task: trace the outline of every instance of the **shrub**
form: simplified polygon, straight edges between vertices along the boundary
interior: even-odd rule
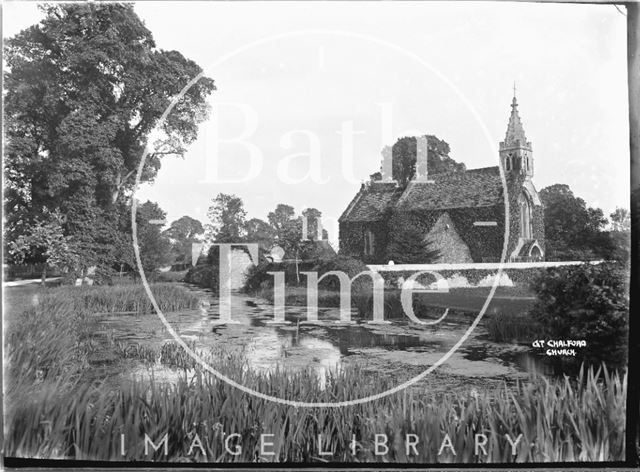
[[[214,293],[217,293],[219,289],[219,270],[217,266],[214,266],[208,263],[203,263],[190,268],[184,276],[184,282],[196,285],[213,290]]]
[[[331,258],[318,261],[311,269],[311,271],[317,272],[319,277],[331,271],[339,271],[344,273],[351,278],[361,272],[370,270],[363,262],[358,259],[342,255],[338,255]],[[318,284],[322,288],[332,290],[339,290],[339,284],[338,277],[327,277]],[[354,285],[368,281],[366,276],[355,280]]]
[[[287,286],[306,286],[307,278],[301,272],[317,272],[319,277],[330,271],[341,271],[345,273],[351,278],[360,272],[368,270],[367,266],[360,260],[345,256],[335,256],[327,259],[318,259],[298,262],[297,269],[295,262],[285,262],[275,263],[262,259],[258,265],[249,268],[244,289],[249,292],[255,292],[265,288],[272,288],[274,277],[267,272],[285,272],[285,282]],[[339,283],[337,277],[327,277],[319,283],[319,287],[328,290],[339,290]],[[359,278],[353,285],[361,283]]]
[[[537,294],[538,299],[531,313],[534,319],[539,322],[547,339],[562,339],[585,340],[587,344],[586,348],[579,350],[575,360],[596,363],[603,361],[613,366],[622,366],[626,361],[628,322],[628,292],[627,277],[621,265],[616,263],[603,263],[598,265],[586,264],[576,266],[549,268],[533,282],[533,288]]]

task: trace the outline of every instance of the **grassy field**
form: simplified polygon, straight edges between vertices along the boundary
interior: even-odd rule
[[[529,381],[487,390],[435,395],[419,387],[367,404],[337,409],[297,409],[265,401],[243,393],[212,376],[200,372],[180,348],[167,343],[159,353],[115,343],[110,347],[115,355],[147,362],[157,359],[183,373],[175,383],[145,382],[125,382],[118,386],[93,380],[87,359],[97,347],[91,334],[96,310],[118,311],[123,307],[121,288],[96,288],[72,294],[73,304],[62,296],[69,288],[40,297],[38,304],[18,317],[7,333],[5,452],[9,456],[119,460],[297,461],[502,462],[531,462],[601,460],[621,460],[624,452],[626,374],[584,370],[577,378],[548,379],[534,375]],[[245,358],[214,351],[203,353],[217,369],[245,385],[270,395],[311,402],[355,399],[389,387],[388,380],[350,366],[329,377],[323,389],[312,372],[291,373],[279,370],[269,374],[247,370]],[[143,437],[146,433],[157,444],[165,433],[169,435],[167,456],[162,448],[146,456]],[[225,453],[223,437],[233,433],[241,434],[239,456]],[[375,456],[375,434],[387,434],[389,451],[386,455]],[[418,456],[407,453],[404,441],[406,433],[419,435]],[[260,455],[260,434],[271,434],[273,456]],[[487,436],[486,454],[475,455],[475,434]],[[189,451],[195,433],[201,438],[203,447]],[[331,456],[319,456],[318,434],[323,435],[322,451],[331,451]],[[521,435],[515,456],[505,434],[514,440]],[[352,434],[360,444],[354,456],[350,448]],[[454,449],[448,447],[438,454],[446,434]],[[120,434],[125,436],[126,449],[124,457],[120,451]]]
[[[442,308],[449,308],[462,311],[479,311],[483,306],[490,292],[491,287],[473,287],[469,288],[451,288],[448,293],[426,293],[414,294],[414,299],[418,299],[421,305]],[[488,308],[488,313],[496,313],[519,314],[526,313],[531,307],[535,301],[534,294],[525,288],[519,287],[498,287]],[[306,305],[306,286],[285,286],[285,300],[287,305]],[[340,301],[338,292],[333,290],[322,290],[318,291],[319,307],[335,307],[339,306]],[[272,289],[262,289],[250,294],[259,297],[273,300]],[[400,289],[385,289],[385,299],[399,298]],[[357,303],[358,294],[354,292],[353,299]]]

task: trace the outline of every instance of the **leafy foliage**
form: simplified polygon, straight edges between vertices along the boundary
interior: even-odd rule
[[[397,263],[425,264],[434,262],[438,257],[439,251],[430,249],[430,245],[420,228],[413,224],[410,215],[404,212],[393,212],[388,222],[389,228],[389,239],[386,250],[386,258]]]
[[[214,293],[218,293],[219,289],[219,265],[213,265],[207,262],[202,262],[193,267],[190,267],[184,277],[184,281],[187,283],[193,284],[198,286],[211,289]]]
[[[154,202],[147,201],[138,208],[136,213],[138,246],[140,250],[140,256],[143,268],[146,273],[151,273],[164,266],[169,265],[173,262],[173,258],[171,254],[171,243],[168,237],[163,234],[159,225],[150,223],[151,220],[164,220],[167,214]]]
[[[172,248],[172,252],[174,259],[174,264],[183,268],[188,267],[192,261],[192,244],[200,242],[201,238],[204,233],[204,229],[200,221],[185,215],[179,219],[171,223],[169,228],[162,233],[171,240]]]
[[[603,228],[608,223],[601,209],[588,207],[583,199],[575,196],[567,184],[556,184],[540,190],[539,194],[545,208],[544,215],[547,258],[553,258],[579,260],[585,260],[597,258],[611,258],[614,246],[609,235]]]
[[[541,326],[545,335],[552,339],[563,339],[584,340],[588,343],[584,353],[584,360],[597,363],[605,361],[615,366],[623,366],[626,360],[628,324],[628,286],[627,273],[619,263],[603,263],[597,265],[587,264],[549,268],[533,282],[533,287],[538,299],[531,313],[533,317]]]
[[[392,174],[394,179],[398,181],[401,186],[405,185],[415,176],[416,168],[416,155],[418,139],[415,137],[404,137],[399,139],[391,148],[390,154],[388,145],[381,153],[384,155],[392,154]],[[428,148],[427,151],[427,169],[429,174],[433,174],[449,172],[459,172],[463,171],[467,168],[463,163],[459,163],[449,157],[450,149],[449,145],[444,141],[439,139],[433,135],[425,135]],[[372,176],[376,181],[381,179],[380,173],[377,173]]]
[[[629,265],[631,261],[631,220],[629,210],[622,208],[617,208],[614,212],[610,214],[612,228],[609,234],[613,246],[612,259],[620,262],[624,264]]]
[[[212,204],[209,208],[207,214],[210,222],[207,226],[208,239],[217,243],[237,243],[242,242],[245,234],[245,227],[246,213],[241,198],[234,195],[220,193],[212,200]]]
[[[64,271],[71,267],[76,267],[78,260],[78,255],[71,251],[68,239],[63,234],[60,215],[56,214],[50,214],[46,220],[42,221],[38,220],[32,225],[28,234],[22,234],[9,244],[9,251],[15,261],[19,263],[31,260],[36,260],[40,259],[45,261],[42,277],[42,282],[45,282],[47,265]]]
[[[61,224],[64,236],[71,238],[84,265],[99,264],[110,266],[131,262],[120,258],[119,242],[131,241],[126,215],[138,168],[145,147],[149,144],[153,150],[146,159],[141,178],[142,183],[153,181],[164,155],[184,155],[187,146],[196,139],[198,125],[207,115],[206,97],[215,89],[212,79],[203,77],[180,99],[151,142],[151,133],[158,124],[161,116],[188,81],[203,71],[199,66],[176,51],[165,51],[157,48],[150,32],[128,4],[97,4],[68,3],[43,6],[45,17],[43,21],[22,31],[6,42],[5,104],[6,132],[5,162],[6,236],[9,242],[30,233],[36,222],[49,212],[59,212],[64,218]]]
[[[266,251],[272,247],[276,238],[276,230],[266,221],[256,218],[252,218],[246,222],[245,229],[246,227],[246,241],[249,243],[257,243],[262,251]]]

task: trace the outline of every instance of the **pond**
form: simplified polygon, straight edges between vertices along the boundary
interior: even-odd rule
[[[268,301],[240,293],[232,293],[232,317],[234,324],[218,324],[218,300],[210,291],[188,287],[205,301],[206,310],[164,314],[175,331],[186,341],[193,342],[198,350],[213,346],[220,352],[243,353],[249,369],[262,372],[283,369],[294,372],[310,368],[317,374],[322,385],[329,372],[338,370],[350,363],[380,375],[391,377],[396,384],[410,379],[435,363],[456,344],[472,323],[474,314],[451,315],[437,325],[421,326],[401,320],[379,325],[357,322],[348,326],[335,323],[339,318],[339,308],[319,308],[318,318],[322,323],[306,324],[306,307],[286,306],[284,315],[289,324],[272,324],[274,308]],[[463,344],[447,360],[421,382],[438,391],[494,384],[526,377],[533,370],[549,373],[549,369],[528,345],[493,343],[488,340],[481,323]],[[138,344],[159,348],[173,339],[157,316],[148,315],[143,317],[122,316],[105,318],[100,321],[102,328],[96,332],[97,336],[108,334],[121,342]],[[133,362],[128,364],[124,373],[126,378],[148,378],[152,376],[155,380],[170,381],[183,373],[157,363],[151,366]]]

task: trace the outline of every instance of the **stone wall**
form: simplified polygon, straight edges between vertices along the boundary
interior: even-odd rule
[[[448,213],[444,212],[440,216],[427,235],[426,240],[431,244],[430,249],[439,251],[439,258],[434,262],[441,263],[466,263],[473,262],[469,248],[459,235]]]

